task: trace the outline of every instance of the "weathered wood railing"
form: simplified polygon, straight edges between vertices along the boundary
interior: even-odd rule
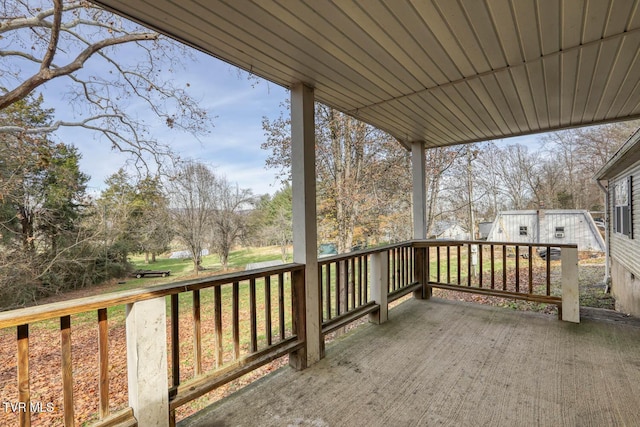
[[[74,370],[98,369],[98,410],[96,425],[149,425],[155,418],[173,421],[176,408],[211,390],[277,358],[289,354],[292,365],[303,366],[300,360],[305,359],[304,265],[289,264],[280,266],[97,296],[0,313],[0,329],[17,328],[17,393],[13,401],[11,396],[4,395],[2,399],[15,405],[15,419],[8,423],[27,427],[31,422],[31,397],[40,393],[30,387],[29,358],[30,324],[51,319],[60,319],[60,350],[52,349],[52,355],[60,354],[63,398],[61,404],[54,404],[62,413],[56,424],[74,425],[76,418],[74,411]],[[108,310],[125,305],[127,313],[126,318],[129,407],[114,414],[110,413]],[[97,312],[98,358],[96,368],[73,366],[71,315]],[[191,357],[184,357],[184,343],[180,339],[181,322],[191,324],[193,340]],[[204,334],[202,316],[205,311],[213,314],[212,326]],[[213,349],[213,360],[206,367],[203,346]],[[167,346],[166,299],[170,306],[169,346]],[[144,412],[144,405],[151,405],[155,409]],[[10,418],[11,408],[2,415]],[[224,329],[229,317],[231,328]],[[188,367],[182,360],[189,360]],[[87,400],[93,396],[81,396]]]
[[[191,313],[185,313],[185,323],[193,329],[193,354],[188,372],[181,370],[181,352],[184,343],[180,342],[181,317],[179,313],[180,302],[176,293],[171,296],[171,376],[170,401],[171,421],[175,420],[175,410],[186,403],[279,357],[289,354],[291,359],[305,358],[304,351],[304,265],[286,265],[281,267],[256,270],[213,278],[209,286],[213,286],[213,332],[208,349],[213,350],[215,363],[209,371],[203,370],[201,304],[200,289],[191,290]],[[224,329],[223,317],[230,318],[230,328]],[[298,366],[305,364],[291,360],[292,365]],[[230,344],[225,351],[225,343]]]
[[[322,333],[326,335],[361,317],[372,314],[379,318],[381,310],[386,320],[387,304],[421,287],[414,277],[414,256],[411,241],[399,244],[386,246],[323,258],[319,260],[319,282],[322,289],[321,299],[322,309]]]
[[[577,245],[572,245],[471,241],[434,241],[414,241],[415,250],[424,251],[426,280],[429,287],[544,303],[557,305],[559,317],[566,320],[577,316]],[[560,251],[562,273],[559,281],[561,286],[552,287],[551,273],[552,269],[552,257],[557,255],[556,251]],[[563,307],[567,307],[570,312],[563,316]],[[540,257],[539,250],[544,256]]]
[[[5,408],[4,416],[16,416],[9,424],[30,425],[32,396],[40,396],[39,391],[31,389],[30,357],[29,353],[34,323],[53,320],[59,323],[59,347],[53,346],[51,357],[59,357],[62,382],[62,397],[54,409],[62,413],[56,423],[71,426],[76,422],[74,388],[77,384],[76,371],[96,370],[97,409],[95,425],[145,425],[175,423],[176,409],[211,390],[288,353],[290,364],[297,368],[306,366],[305,266],[299,263],[279,266],[103,295],[0,313],[0,330],[15,328],[17,353],[14,386],[6,388],[16,395],[4,395],[3,399],[15,407]],[[552,245],[561,249],[561,289],[555,292],[551,277],[551,245],[419,240],[324,258],[318,261],[322,337],[367,314],[374,324],[387,321],[389,303],[412,292],[419,298],[428,298],[432,287],[555,304],[562,308],[562,320],[579,321],[577,282],[577,249],[575,245]],[[118,321],[123,330],[124,306],[126,310],[128,405],[112,414],[110,379],[112,364],[109,358],[114,349],[109,337],[113,318],[119,307]],[[72,317],[88,314],[94,313],[97,338],[95,367],[74,365]],[[546,261],[539,260],[535,248],[546,248]]]

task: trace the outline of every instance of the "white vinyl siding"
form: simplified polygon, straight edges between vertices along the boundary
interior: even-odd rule
[[[640,252],[640,239],[634,239],[622,233],[616,231],[616,221],[615,217],[616,209],[615,201],[612,193],[613,185],[618,179],[631,178],[631,184],[635,183],[640,177],[640,162],[634,166],[610,181],[609,211],[610,215],[609,227],[610,233],[610,255],[631,272],[637,276],[640,276],[640,258],[638,255]],[[640,186],[632,184],[630,194],[631,211],[630,220],[630,231],[639,229],[640,225],[640,216],[632,213],[640,211]]]

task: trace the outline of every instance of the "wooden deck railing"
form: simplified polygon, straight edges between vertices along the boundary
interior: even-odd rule
[[[15,419],[8,423],[23,426],[31,425],[31,398],[40,394],[40,390],[32,390],[29,359],[30,323],[59,319],[60,344],[58,350],[52,349],[52,355],[60,354],[62,388],[61,417],[55,424],[70,426],[75,425],[74,398],[89,399],[93,396],[74,396],[74,371],[98,370],[98,412],[94,426],[137,425],[130,407],[116,413],[110,413],[110,361],[108,312],[115,307],[126,306],[129,313],[139,303],[160,299],[163,311],[166,306],[165,299],[169,299],[170,312],[169,365],[167,376],[171,378],[170,386],[164,393],[170,420],[173,421],[176,408],[211,390],[279,357],[288,354],[294,359],[304,357],[305,333],[304,304],[304,265],[290,264],[281,266],[219,276],[91,297],[0,313],[0,329],[16,328],[17,350],[17,364],[16,379],[17,387]],[[73,332],[70,316],[95,312],[98,338],[97,366],[74,366],[72,350]],[[127,353],[138,352],[136,361],[143,366],[146,353],[158,348],[165,350],[164,360],[167,361],[166,346],[155,347],[153,342],[135,342],[139,337],[130,336],[127,322]],[[190,324],[193,339],[190,346],[180,340],[180,330],[186,322]],[[205,311],[213,314],[212,324],[203,329],[202,316]],[[206,363],[203,346],[213,350],[213,359]],[[155,331],[155,341],[166,340],[166,330]],[[185,357],[184,347],[191,348],[192,355]],[[128,366],[130,378],[134,374],[130,371],[137,366]],[[4,395],[4,400],[11,401],[12,397]],[[5,417],[11,416],[8,410],[3,412]],[[155,372],[156,377],[162,377],[162,372]],[[165,376],[165,385],[170,382]],[[232,326],[225,329],[227,322]]]
[[[552,256],[556,256],[560,252],[565,265],[561,266],[565,274],[570,262],[577,262],[577,245],[572,245],[471,241],[435,241],[414,242],[415,247],[425,251],[426,265],[426,278],[429,287],[537,302],[557,305],[559,318],[562,318],[563,294],[560,277],[556,280],[558,286],[552,287]]]
[[[414,260],[413,247],[411,242],[385,246],[319,259],[319,282],[322,288],[321,300],[322,304],[322,331],[324,335],[336,330],[359,318],[380,310],[381,302],[381,295],[372,289],[371,283],[374,272],[382,267],[383,271],[381,279],[384,289],[379,291],[386,293],[382,296],[385,302],[390,302],[419,288],[420,284],[414,279]],[[386,311],[386,304],[381,308]]]
[[[306,367],[306,330],[305,266],[298,263],[103,295],[0,313],[0,330],[14,327],[17,353],[13,385],[5,388],[16,396],[4,395],[4,399],[16,404],[18,410],[10,423],[29,427],[31,420],[31,399],[37,400],[41,394],[32,388],[34,372],[29,355],[33,335],[39,334],[42,328],[31,328],[37,322],[55,320],[59,344],[47,337],[52,349],[45,362],[53,363],[53,356],[59,360],[62,395],[55,409],[62,412],[56,424],[73,425],[77,419],[73,405],[79,400],[96,399],[94,418],[80,420],[99,426],[155,424],[154,419],[140,419],[139,407],[148,406],[146,415],[174,423],[176,409],[202,395],[287,353],[292,367]],[[551,245],[484,242],[430,241],[419,240],[319,259],[318,283],[321,288],[320,297],[322,337],[367,314],[375,324],[387,321],[389,303],[412,292],[419,298],[429,298],[431,287],[556,304],[562,311],[564,320],[579,321],[577,286],[577,249],[575,245],[552,245],[562,251],[560,289],[552,279]],[[110,339],[114,314],[122,330],[125,317],[122,307],[126,307],[126,350],[129,406],[125,402],[112,414],[112,362],[110,358],[115,349]],[[76,327],[72,316],[85,317],[76,323],[92,323],[97,337],[95,366],[76,366],[74,331]],[[76,372],[95,371],[97,397],[73,395],[77,385]],[[546,251],[546,260],[541,260],[537,253],[538,247]]]
[[[170,401],[171,421],[175,420],[175,410],[190,401],[275,359],[287,354],[291,357],[304,357],[299,353],[304,347],[304,265],[286,265],[281,267],[256,270],[226,276],[222,279],[216,278],[213,286],[213,297],[208,311],[213,313],[213,327],[206,347],[213,352],[214,364],[208,369],[203,369],[203,342],[201,298],[200,289],[195,289],[188,295],[184,293],[171,295],[171,376]],[[193,329],[192,357],[183,357],[190,361],[186,372],[182,363],[184,343],[180,341],[180,330],[182,323]],[[182,302],[178,298],[183,295],[192,300],[191,312],[184,313],[184,319],[179,310]],[[230,328],[223,328],[225,323],[230,323]]]

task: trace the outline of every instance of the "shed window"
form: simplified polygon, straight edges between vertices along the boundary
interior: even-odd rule
[[[527,236],[528,234],[528,227],[526,226],[519,226],[519,235],[522,236]]]
[[[615,181],[613,185],[613,226],[614,232],[632,237],[632,180],[630,176]]]
[[[565,227],[555,227],[555,237],[558,238],[564,238],[565,236]]]

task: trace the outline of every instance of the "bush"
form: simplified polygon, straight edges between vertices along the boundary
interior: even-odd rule
[[[41,298],[59,293],[91,286],[112,278],[124,277],[132,268],[128,262],[124,264],[108,258],[104,253],[98,255],[94,247],[86,245],[64,254],[65,256],[52,257],[45,254],[33,254],[19,250],[5,251],[0,256],[0,311],[8,310],[35,304]]]

